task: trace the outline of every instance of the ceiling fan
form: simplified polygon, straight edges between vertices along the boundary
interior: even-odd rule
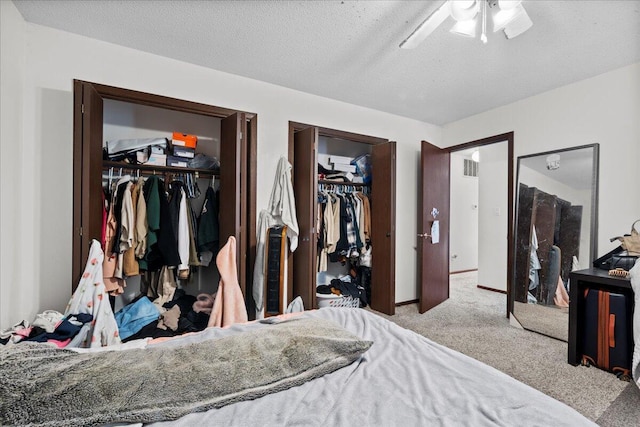
[[[493,23],[493,33],[502,30],[507,39],[511,39],[527,31],[533,24],[522,4],[522,0],[446,0],[437,10],[430,15],[399,45],[400,48],[407,49],[415,48],[449,17],[453,18],[457,23],[449,30],[453,33],[475,38],[478,16],[481,21],[481,42],[487,43],[486,29],[488,16],[490,12]]]

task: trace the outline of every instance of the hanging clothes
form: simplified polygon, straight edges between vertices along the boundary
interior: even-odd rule
[[[125,189],[125,195],[122,212],[122,224],[123,232],[121,236],[120,248],[122,253],[123,268],[123,272],[126,277],[134,276],[139,274],[139,266],[135,257],[136,235],[135,230],[137,201],[136,186],[131,181]]]
[[[137,259],[143,258],[146,251],[147,243],[148,226],[147,221],[147,215],[146,202],[143,189],[145,181],[141,176],[136,183],[136,192],[137,196],[136,209],[135,234],[136,236],[135,255]]]
[[[292,184],[291,172],[292,166],[283,155],[279,160],[276,172],[276,178],[273,186],[269,204],[269,212],[276,220],[278,224],[282,224],[287,226],[287,236],[289,240],[289,247],[292,253],[296,250],[298,243],[299,226],[298,226],[295,203],[295,199]]]
[[[141,258],[139,262],[140,269],[145,270],[149,270],[148,262],[147,261],[151,255],[153,248],[157,251],[158,234],[160,227],[160,195],[158,187],[160,184],[160,179],[154,175],[148,178],[143,187],[143,193],[146,204],[147,212],[147,237],[145,254]]]
[[[178,274],[180,278],[187,278],[189,274],[189,256],[190,254],[189,249],[190,243],[189,222],[190,220],[188,216],[186,194],[183,188],[180,188],[180,194],[181,198],[179,206],[178,225],[177,233],[178,237],[178,251],[180,259],[180,263],[178,267]]]
[[[200,215],[197,232],[197,237],[198,253],[207,252],[217,253],[219,245],[219,214],[218,195],[214,188],[209,186],[206,191],[205,200]]]
[[[256,312],[257,318],[262,318],[264,286],[265,245],[266,237],[269,228],[278,225],[287,225],[288,246],[291,252],[295,251],[298,245],[299,228],[297,219],[291,175],[291,165],[284,156],[279,160],[269,202],[268,209],[260,211],[257,235],[256,262],[255,260],[252,288],[252,293],[256,306]]]
[[[122,231],[121,225],[122,223],[122,210],[125,194],[125,190],[131,179],[129,175],[121,176],[116,184],[114,195],[114,211],[113,209],[115,220],[117,225],[115,234],[110,251],[113,253],[120,254],[120,243]]]
[[[528,288],[530,292],[535,289],[539,286],[539,271],[541,267],[537,252],[539,246],[535,226],[533,226],[531,236],[530,263],[529,280],[529,284]]]
[[[186,201],[187,203],[188,224],[189,230],[189,266],[200,266],[201,264],[198,257],[196,238],[197,234],[197,220],[191,204],[191,201],[188,197]]]
[[[107,217],[104,241],[102,246],[104,249],[103,254],[102,272],[103,282],[108,293],[112,295],[118,295],[123,293],[126,284],[122,277],[118,275],[118,253],[114,250],[116,240],[118,235],[118,223],[116,217],[116,210],[117,190],[121,187],[122,179],[114,183],[110,193],[111,197],[109,205],[109,211]]]
[[[323,213],[316,219],[322,223],[315,225],[318,231],[318,248],[317,271],[322,272],[327,271],[328,261],[337,262],[356,261],[360,256],[365,254],[370,240],[370,206],[368,196],[360,191],[356,191],[353,186],[346,184],[331,184],[326,187],[321,184],[318,194],[318,211]]]
[[[147,212],[149,231],[147,243],[148,248],[145,257],[147,270],[157,270],[164,266],[178,267],[180,260],[177,247],[177,234],[174,228],[169,206],[169,202],[165,196],[163,189],[165,183],[156,176],[150,176],[144,186],[145,198],[147,201]]]

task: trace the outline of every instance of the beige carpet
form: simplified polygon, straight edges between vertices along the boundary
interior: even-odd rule
[[[567,343],[532,332],[511,326],[506,316],[506,295],[476,288],[476,272],[452,275],[450,299],[424,314],[418,314],[417,304],[397,307],[395,316],[381,315],[408,329],[412,330],[437,342],[483,362],[563,402],[602,426],[640,426],[640,391],[630,383],[621,381],[614,375],[593,367],[572,366],[567,363]]]

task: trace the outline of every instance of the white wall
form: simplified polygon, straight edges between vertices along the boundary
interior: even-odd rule
[[[599,216],[598,253],[603,255],[618,244],[608,242],[609,238],[628,231],[632,222],[640,217],[640,197],[635,197],[640,180],[640,168],[637,163],[640,156],[640,62],[553,90],[443,126],[443,146],[450,146],[514,130],[514,157],[518,156],[600,142]]]
[[[478,200],[479,178],[464,176],[464,159],[471,156],[457,152],[453,152],[450,158],[450,257],[450,272],[478,269]]]
[[[0,165],[0,235],[0,284],[0,324],[3,328],[20,320],[13,317],[12,308],[17,304],[27,307],[29,294],[21,292],[23,284],[16,265],[20,250],[26,247],[19,228],[21,213],[16,207],[20,201],[19,197],[22,191],[19,185],[20,161],[23,157],[22,152],[22,94],[24,82],[23,76],[25,71],[25,22],[12,2],[0,1]]]
[[[478,242],[478,284],[489,288],[506,291],[507,271],[508,235],[508,203],[507,199],[508,147],[507,142],[500,142],[480,147],[480,154],[479,177],[480,182],[478,200],[479,207],[478,220],[479,233]]]
[[[397,237],[396,302],[417,298],[415,253],[419,143],[423,139],[439,144],[441,140],[441,129],[433,125],[225,73],[32,24],[26,24],[26,64],[5,76],[15,88],[13,94],[2,91],[3,107],[5,101],[23,114],[22,137],[18,135],[20,126],[5,137],[5,114],[3,109],[2,148],[19,140],[23,151],[19,157],[3,160],[17,162],[18,180],[6,181],[3,166],[2,194],[15,197],[21,209],[14,208],[7,218],[20,216],[20,239],[15,239],[17,248],[13,271],[19,272],[19,283],[2,273],[3,308],[2,327],[22,319],[30,319],[38,312],[47,308],[62,310],[70,297],[71,283],[73,98],[72,89],[73,78],[235,109],[258,113],[258,189],[257,204],[259,210],[267,203],[279,157],[287,154],[288,120],[397,140]],[[3,63],[10,50],[4,50],[4,40],[25,39],[24,22],[11,2],[2,2]],[[4,250],[5,236],[15,234],[5,234],[5,216],[3,211],[2,262],[12,262]],[[24,75],[24,88],[20,94],[19,75]],[[10,291],[15,292],[8,304],[4,294]],[[14,20],[19,23],[5,27],[5,20]],[[21,121],[8,116],[7,121],[17,124]],[[20,181],[20,189],[10,187]]]

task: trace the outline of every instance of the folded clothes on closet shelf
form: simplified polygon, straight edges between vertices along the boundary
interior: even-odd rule
[[[113,160],[117,161],[125,158],[127,154],[132,153],[155,146],[162,148],[163,153],[166,149],[168,142],[168,138],[137,138],[135,139],[119,139],[106,141],[103,146],[104,158],[108,160]]]

